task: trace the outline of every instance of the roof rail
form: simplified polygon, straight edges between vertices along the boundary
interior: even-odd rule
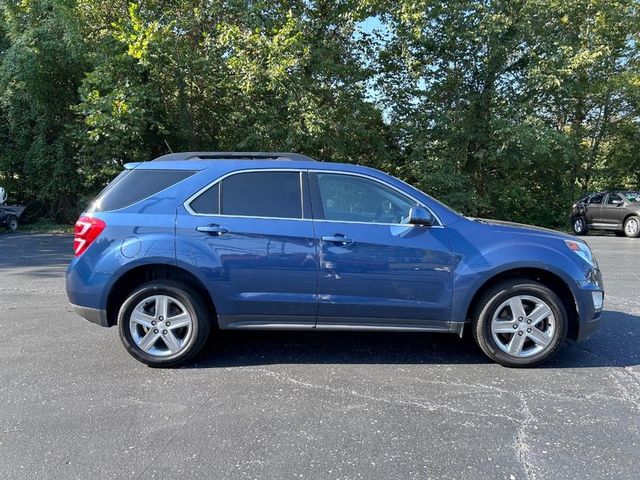
[[[316,161],[315,159],[301,154],[285,152],[181,152],[177,153],[172,153],[161,156],[153,160],[154,161],[199,160],[222,160],[226,159],[243,160],[278,160],[301,161]]]

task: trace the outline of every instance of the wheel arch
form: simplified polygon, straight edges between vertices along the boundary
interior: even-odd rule
[[[217,318],[215,306],[210,294],[200,279],[187,270],[171,264],[159,263],[154,263],[150,264],[145,264],[134,267],[121,274],[111,287],[107,296],[106,306],[107,326],[113,326],[117,324],[117,318],[120,307],[126,298],[127,293],[143,283],[154,280],[172,280],[180,282],[193,288],[200,296],[211,313],[217,324]]]
[[[568,316],[569,325],[568,334],[568,338],[575,339],[577,336],[579,324],[577,307],[575,297],[569,286],[564,279],[552,272],[543,269],[532,267],[524,267],[510,269],[496,274],[484,282],[475,292],[467,308],[466,312],[465,323],[469,323],[473,316],[478,303],[484,292],[498,283],[508,279],[521,278],[535,281],[549,288],[558,294],[563,303]]]
[[[629,218],[634,216],[640,218],[640,212],[631,212],[627,214],[626,214],[622,221],[622,226],[624,229],[624,225]]]

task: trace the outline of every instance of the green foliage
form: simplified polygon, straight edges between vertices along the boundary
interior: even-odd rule
[[[603,187],[640,187],[640,101],[639,12],[636,0],[452,0],[444,3],[427,0],[271,0],[214,2],[145,0],[5,0],[0,3],[0,182],[16,200],[29,204],[31,213],[60,221],[72,219],[84,205],[126,162],[145,160],[172,150],[293,150],[328,160],[374,165],[412,183],[464,213],[552,226],[564,224],[569,204],[584,191]],[[364,29],[361,22],[373,16],[383,23],[379,30]]]

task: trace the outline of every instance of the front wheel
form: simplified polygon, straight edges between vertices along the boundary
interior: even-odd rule
[[[627,237],[632,238],[637,238],[640,234],[640,217],[636,216],[631,216],[625,221],[624,226],[624,232]]]
[[[516,367],[526,367],[538,364],[548,359],[560,348],[567,336],[568,322],[567,314],[560,298],[551,290],[542,284],[526,279],[516,279],[503,282],[489,289],[479,301],[473,321],[473,335],[478,345],[489,358],[505,366]]]
[[[197,354],[207,340],[210,328],[210,321],[208,317],[208,311],[199,295],[183,284],[167,280],[148,282],[131,292],[121,307],[118,316],[120,337],[127,351],[136,359],[148,365],[156,367],[169,367],[185,362]]]
[[[573,230],[576,235],[586,235],[588,231],[586,221],[584,217],[576,217],[575,219],[574,217],[572,224]]]

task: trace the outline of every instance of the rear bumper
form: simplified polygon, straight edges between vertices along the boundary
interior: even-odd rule
[[[109,327],[107,320],[105,311],[99,309],[72,304],[71,305],[74,311],[79,315],[90,322],[100,325],[104,327]]]

